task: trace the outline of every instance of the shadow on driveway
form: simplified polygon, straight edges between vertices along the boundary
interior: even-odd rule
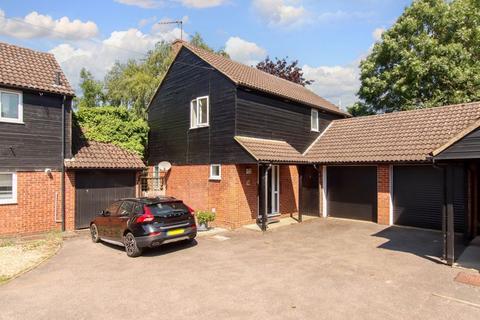
[[[152,248],[145,248],[141,256],[147,257],[151,257],[160,256],[182,250],[186,250],[194,247],[198,245],[198,243],[195,239],[192,243],[186,240],[180,240],[182,241],[173,242],[162,245],[158,247]],[[117,250],[125,253],[125,248],[122,246],[116,245],[101,241],[100,244],[110,248],[113,250]]]
[[[442,232],[432,230],[426,230],[394,226],[385,229],[372,235],[373,236],[387,239],[388,241],[377,247],[389,250],[410,253],[415,255],[437,263],[443,263],[441,259],[443,254]],[[458,234],[455,239],[455,258],[458,258],[465,249],[465,245],[463,237]]]

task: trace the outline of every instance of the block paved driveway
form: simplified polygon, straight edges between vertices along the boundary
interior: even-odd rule
[[[255,319],[316,319],[323,318],[354,319],[480,319],[480,308],[445,298],[449,297],[480,304],[480,288],[457,283],[452,280],[460,270],[438,264],[427,257],[440,254],[440,233],[396,228],[386,228],[375,224],[331,219],[315,219],[300,224],[274,230],[264,234],[244,229],[226,233],[228,240],[221,241],[214,238],[201,238],[196,245],[176,244],[150,251],[144,256],[134,259],[128,258],[122,250],[103,244],[94,244],[85,235],[68,240],[56,256],[36,269],[0,287],[0,319]]]

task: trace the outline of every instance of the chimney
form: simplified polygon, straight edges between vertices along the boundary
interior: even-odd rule
[[[60,86],[61,84],[61,72],[57,70],[56,72],[55,70],[55,77],[54,84]]]

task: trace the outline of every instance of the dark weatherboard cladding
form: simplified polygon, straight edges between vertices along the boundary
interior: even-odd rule
[[[476,129],[476,130],[467,135],[439,154],[439,155],[434,158],[438,160],[459,159],[480,159],[480,129]]]
[[[235,85],[224,76],[188,50],[183,48],[178,55],[165,78],[148,111],[148,116],[150,128],[149,163],[157,163],[164,160],[177,164],[196,164],[222,162],[235,162],[235,153],[245,153],[240,146],[233,140],[235,124]],[[190,104],[191,100],[202,96],[209,96],[210,103],[209,126],[204,128],[190,129]]]
[[[328,125],[331,120],[343,117],[343,115],[319,111],[319,132],[310,131],[311,107],[274,96],[238,87],[229,79],[186,48],[182,47],[154,98],[148,111],[148,119],[150,127],[149,148],[149,163],[154,164],[166,160],[178,165],[186,164],[233,163],[252,163],[257,162],[234,139],[235,135],[260,138],[285,140],[300,152],[304,151]],[[209,126],[200,128],[190,129],[190,100],[203,96],[209,96],[210,105],[209,116]]]
[[[8,123],[0,122],[0,170],[10,171],[33,170],[42,170],[49,168],[55,170],[60,170],[62,161],[61,157],[62,107],[63,96],[55,94],[51,94],[28,91],[23,91],[23,124]],[[70,128],[70,123],[71,115],[70,111],[71,103],[71,97],[68,97],[65,104],[66,116],[66,128]],[[66,130],[66,158],[71,158],[71,134],[70,130]]]

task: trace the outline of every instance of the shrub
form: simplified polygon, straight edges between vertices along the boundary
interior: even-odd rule
[[[199,224],[203,224],[207,225],[209,221],[210,222],[211,222],[215,220],[215,213],[210,211],[198,211],[196,214],[197,219],[199,223]]]

